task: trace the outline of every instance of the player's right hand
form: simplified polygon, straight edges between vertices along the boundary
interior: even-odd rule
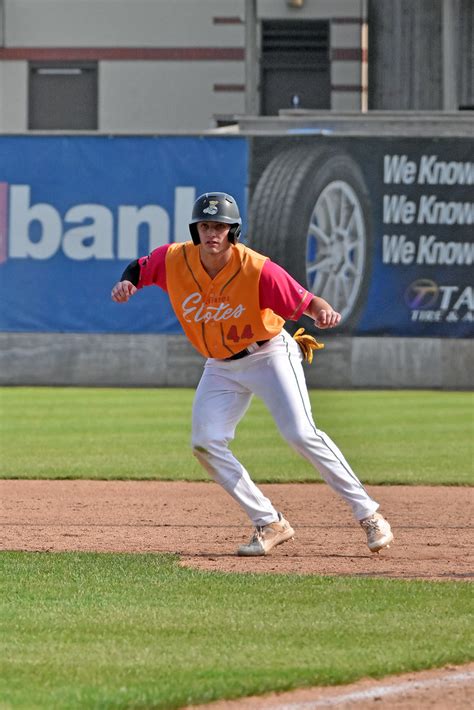
[[[324,329],[336,327],[340,322],[341,318],[341,314],[335,311],[329,306],[326,308],[321,308],[314,319],[315,325],[319,328]]]
[[[116,283],[111,292],[111,296],[112,300],[118,303],[122,303],[126,302],[137,292],[137,288],[129,281],[120,281]]]

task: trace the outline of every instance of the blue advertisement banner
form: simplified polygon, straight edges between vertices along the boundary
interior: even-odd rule
[[[129,262],[165,243],[190,239],[188,221],[197,195],[213,190],[226,191],[235,197],[245,218],[248,152],[246,139],[236,137],[162,136],[157,137],[103,136],[0,136],[0,331],[8,332],[173,333],[182,332],[165,293],[158,288],[143,289],[126,307],[111,302],[110,291]]]
[[[305,135],[254,138],[250,180],[253,198],[249,206],[250,245],[277,261],[310,290],[329,301],[343,316],[341,330],[352,335],[374,335],[466,338],[474,335],[474,141],[469,138],[348,137]]]
[[[373,243],[372,272],[364,311],[357,327],[358,333],[422,336],[472,337],[474,330],[474,164],[472,160],[472,140],[440,139],[436,141],[399,139],[395,141],[382,141],[372,157],[373,171],[367,176],[373,211]]]
[[[195,197],[211,189],[232,193],[240,206],[249,245],[274,259],[310,290],[328,300],[344,316],[340,331],[357,335],[375,335],[466,338],[474,334],[473,263],[474,259],[473,140],[464,138],[431,139],[394,137],[352,138],[321,136],[257,138],[206,136],[0,136],[0,332],[181,333],[166,294],[157,288],[144,289],[125,307],[111,302],[110,291],[127,263],[164,243],[189,239],[188,222]],[[249,182],[251,198],[247,216],[246,195]]]

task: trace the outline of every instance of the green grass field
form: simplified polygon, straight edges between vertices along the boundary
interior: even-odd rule
[[[189,451],[190,425],[193,390],[185,389],[0,388],[0,434],[2,439],[0,478],[172,479],[209,480]],[[474,420],[473,394],[466,392],[406,391],[318,391],[311,392],[313,412],[317,426],[327,432],[340,447],[362,480],[369,484],[433,484],[468,485],[473,483]],[[279,434],[263,403],[254,399],[248,413],[238,428],[233,450],[259,482],[320,481],[310,465],[293,452]]]
[[[366,578],[208,573],[180,568],[172,555],[2,552],[0,556],[0,710],[81,710],[113,708],[176,708],[195,703],[313,685],[349,683],[353,680],[466,662],[474,659],[472,588],[467,582],[421,582]],[[5,388],[0,389],[0,478],[207,479],[196,464],[189,449],[192,390]],[[366,483],[473,485],[473,400],[470,392],[314,391],[311,396],[316,423],[332,436]],[[260,402],[255,401],[238,430],[234,448],[258,481],[315,481],[313,469],[288,449]]]
[[[173,557],[156,555],[3,553],[0,557],[0,707],[11,708],[82,710],[90,708],[178,708],[188,704],[305,686],[347,683],[363,676],[381,677],[387,674],[467,661],[472,655],[472,616],[469,612],[471,586],[464,583],[435,583],[284,575],[220,574],[181,569]]]

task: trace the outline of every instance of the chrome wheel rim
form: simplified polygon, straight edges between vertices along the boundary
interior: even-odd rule
[[[326,299],[335,310],[341,313],[343,321],[352,313],[360,292],[363,278],[367,239],[366,226],[361,205],[358,196],[350,185],[343,181],[333,181],[327,185],[318,197],[311,216],[307,236],[306,261],[306,274],[308,287],[312,293]]]

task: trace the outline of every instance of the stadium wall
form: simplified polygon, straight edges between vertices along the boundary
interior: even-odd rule
[[[204,361],[183,336],[149,335],[125,335],[17,333],[0,333],[0,386],[79,386],[106,387],[195,387],[199,381]],[[437,338],[354,338],[330,333],[319,338],[326,348],[317,354],[311,366],[305,366],[308,385],[312,388],[354,388],[472,390],[472,364],[474,360],[473,340],[448,340]]]
[[[0,192],[0,385],[140,386],[195,386],[201,373],[202,359],[183,338],[165,294],[159,289],[144,289],[126,307],[111,303],[110,290],[128,262],[160,244],[189,238],[187,223],[194,197],[208,188],[208,177],[195,171],[198,164],[211,166],[217,186],[237,196],[252,245],[280,262],[302,282],[325,270],[317,254],[322,242],[313,244],[309,254],[305,245],[319,230],[336,239],[334,254],[350,254],[345,274],[341,262],[335,272],[344,288],[331,292],[331,283],[309,284],[330,300],[344,296],[337,308],[347,313],[339,331],[317,334],[326,346],[306,373],[311,387],[363,387],[472,389],[474,303],[472,285],[472,164],[465,159],[472,144],[472,127],[467,117],[456,126],[451,117],[444,130],[437,119],[421,120],[423,139],[416,138],[415,121],[396,116],[394,129],[386,116],[375,123],[351,117],[352,134],[344,116],[331,118],[331,135],[325,134],[323,117],[299,114],[251,127],[251,119],[241,121],[233,135],[215,134],[191,136],[7,136],[0,139],[2,173]],[[335,225],[334,235],[325,223],[324,211],[345,216],[346,224]],[[253,233],[263,239],[262,248],[252,242]],[[315,214],[319,228],[307,229]],[[430,224],[418,224],[416,210]],[[305,317],[300,324],[311,331],[312,324]],[[415,178],[417,171],[424,176],[420,186]],[[267,168],[274,159],[277,170]]]

